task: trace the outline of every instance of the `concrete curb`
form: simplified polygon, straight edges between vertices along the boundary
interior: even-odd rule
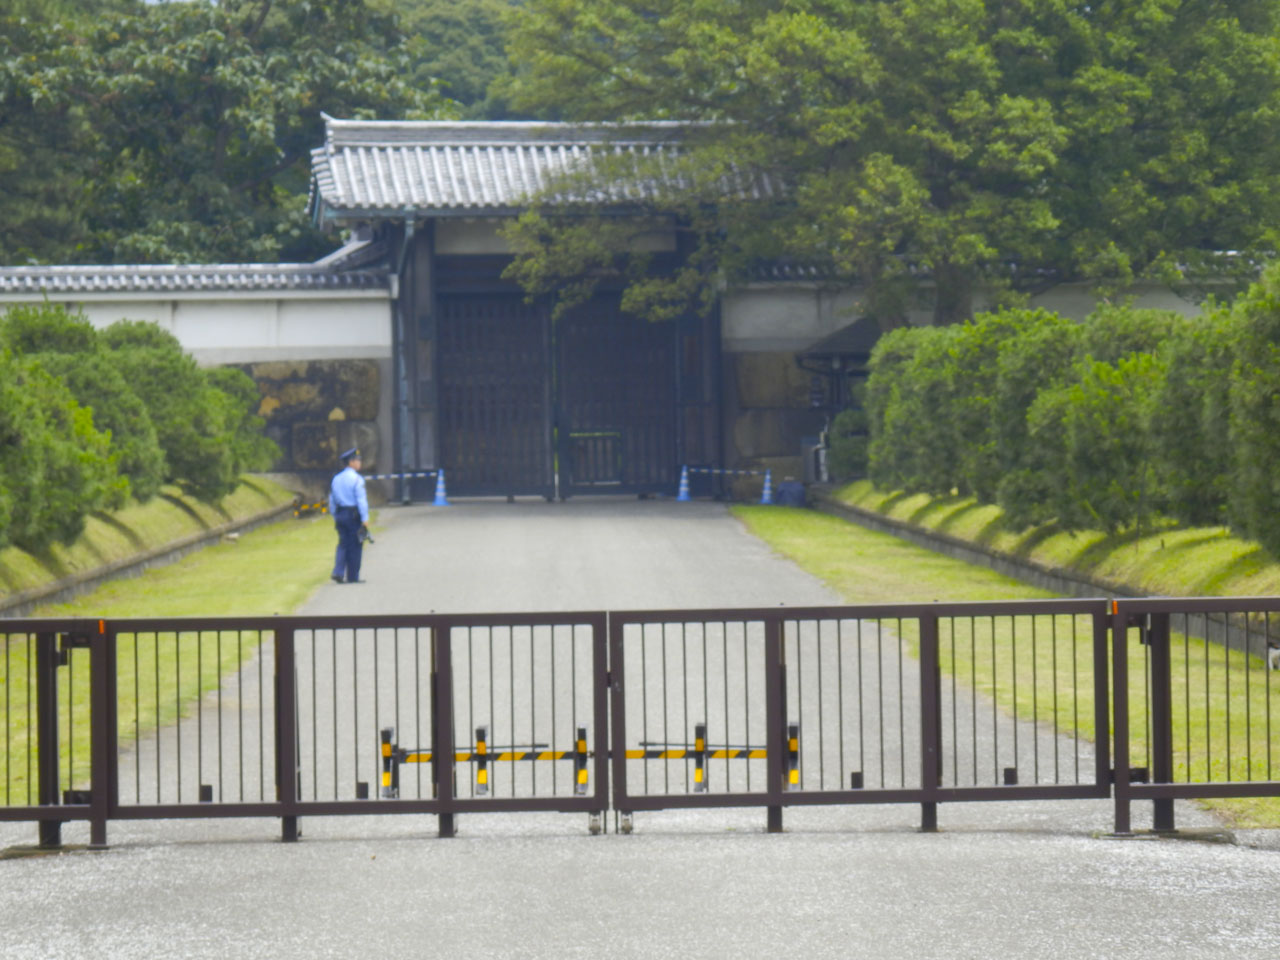
[[[896,519],[837,500],[827,488],[810,487],[808,493],[811,502],[819,511],[845,519],[870,529],[892,535],[962,561],[986,566],[997,572],[1066,596],[1125,598],[1148,596],[1148,592],[1128,585],[1096,577],[1068,568],[1055,567],[988,548],[947,534],[930,531]]]
[[[294,502],[288,502],[247,517],[231,521],[188,536],[142,553],[64,578],[55,582],[0,598],[0,618],[16,618],[26,616],[36,607],[42,604],[64,602],[89,591],[110,580],[136,576],[151,567],[166,565],[229,534],[248,531],[294,511]]]

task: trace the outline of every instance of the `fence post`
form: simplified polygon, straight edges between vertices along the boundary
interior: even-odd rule
[[[921,832],[936,832],[938,828],[937,813],[937,792],[941,782],[941,684],[938,648],[938,617],[930,613],[921,614],[919,622],[920,657],[919,662],[921,694],[921,746],[922,779]]]
[[[1152,766],[1150,782],[1154,784],[1173,782],[1173,755],[1170,626],[1170,615],[1166,613],[1151,613],[1149,617],[1148,638],[1151,654],[1151,666]],[[1153,829],[1158,832],[1171,832],[1176,830],[1173,798],[1158,798],[1153,800]]]
[[[41,808],[56,806],[59,802],[58,683],[57,672],[58,662],[56,633],[41,633],[36,635],[36,676],[38,776],[38,802]],[[38,826],[40,848],[61,848],[61,820],[41,819]]]
[[[1128,677],[1128,630],[1127,613],[1121,612],[1117,601],[1112,601],[1111,633],[1112,637],[1113,713],[1112,719],[1114,748],[1113,787],[1114,809],[1114,834],[1122,836],[1131,834],[1129,765],[1130,761]]]
[[[277,799],[281,808],[281,842],[294,842],[299,838],[297,807],[299,796],[296,663],[293,628],[275,629],[275,718],[276,784]]]
[[[91,636],[90,652],[91,784],[90,849],[105,849],[107,845],[107,822],[118,800],[117,648],[115,630],[108,632],[105,621],[98,620],[97,633]]]
[[[781,620],[776,616],[769,616],[765,622],[766,737],[767,761],[767,832],[780,833],[783,829],[783,812],[782,801],[786,764],[786,682]]]
[[[453,724],[453,699],[451,646],[452,626],[448,621],[432,627],[432,640],[434,671],[433,696],[433,721],[432,764],[437,800],[439,804],[438,835],[442,838],[455,837],[456,830],[453,810],[455,759],[455,742]]]

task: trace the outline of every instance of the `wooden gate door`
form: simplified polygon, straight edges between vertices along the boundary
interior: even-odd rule
[[[449,294],[440,296],[437,328],[439,387],[440,456],[450,495],[537,495],[552,497],[555,493],[552,450],[551,391],[549,326],[545,310],[526,304],[520,294]]]
[[[621,314],[618,295],[597,297],[570,312],[557,322],[555,336],[559,496],[592,493],[644,493],[673,492],[678,478],[676,359],[675,323],[655,323]]]

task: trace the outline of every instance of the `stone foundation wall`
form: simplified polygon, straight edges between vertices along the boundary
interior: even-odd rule
[[[794,351],[770,351],[766,352],[726,353],[724,357],[726,466],[737,469],[771,470],[774,485],[789,479],[804,480],[802,438],[817,436],[824,424],[823,411],[811,409],[811,375],[797,367]],[[734,497],[744,499],[758,498],[763,479],[752,477],[738,479],[731,486]]]
[[[255,381],[262,397],[257,413],[266,420],[265,432],[281,448],[282,456],[272,468],[275,473],[332,475],[336,470],[339,452],[357,446],[363,455],[363,471],[372,473],[390,469],[389,447],[385,447],[379,423],[383,377],[378,360],[359,359],[235,364]]]

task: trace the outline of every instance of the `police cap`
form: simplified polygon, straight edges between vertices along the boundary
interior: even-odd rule
[[[358,448],[351,448],[340,455],[341,462],[345,464],[352,459],[357,459],[361,456]]]

